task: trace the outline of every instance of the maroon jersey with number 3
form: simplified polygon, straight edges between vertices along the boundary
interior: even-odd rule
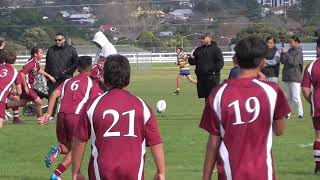
[[[144,180],[144,158],[146,151],[146,146],[152,146],[162,143],[159,133],[155,115],[143,100],[135,96],[123,89],[117,89],[115,88],[88,103],[85,110],[81,115],[75,134],[76,137],[84,141],[91,139],[92,147],[91,159],[89,165],[89,180]]]
[[[308,65],[305,69],[303,79],[301,85],[301,87],[306,87],[311,89],[311,103],[312,117],[320,117],[320,59],[317,59]]]
[[[225,81],[219,87],[215,88],[207,100],[200,125],[200,127],[204,129],[213,135],[221,137],[221,144],[219,148],[219,153],[217,161],[218,177],[219,180],[275,180],[271,150],[272,146],[272,135],[273,137],[272,125],[273,121],[281,119],[291,111],[283,92],[277,84],[262,81],[252,78],[239,78]]]
[[[18,71],[12,66],[14,65],[8,64],[4,64],[0,65],[0,101],[4,103],[6,103],[7,98],[10,94],[10,92],[12,88],[13,83],[15,83],[18,77]]]
[[[89,99],[94,98],[102,94],[102,90],[100,89],[99,85],[92,81],[90,77],[83,73],[80,73],[80,74],[76,76],[66,80],[58,88],[61,92],[61,100],[59,112],[65,113],[68,114],[79,114],[82,109],[84,105]]]

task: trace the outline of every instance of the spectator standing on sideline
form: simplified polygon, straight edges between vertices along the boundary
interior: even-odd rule
[[[288,50],[284,48],[282,48],[281,52],[281,56],[280,60],[284,65],[282,73],[282,79],[284,82],[287,98],[291,106],[295,106],[299,118],[303,118],[303,108],[301,98],[301,89],[300,84],[302,79],[303,65],[303,54],[302,49],[299,45],[300,41],[298,37],[294,36],[293,35],[290,39],[290,47],[292,47]],[[291,114],[288,114],[287,118],[289,119],[291,116]]]
[[[98,48],[98,52],[97,50],[95,61],[94,64],[97,64],[97,62],[100,56],[107,57],[110,55],[115,54],[117,54],[117,51],[115,47],[110,43],[108,39],[102,31],[98,31],[95,35],[92,41]]]
[[[5,59],[5,53],[3,49],[5,45],[5,44],[4,40],[0,40],[0,65],[4,63]]]
[[[266,39],[268,50],[266,57],[266,62],[265,66],[262,70],[262,73],[266,76],[266,80],[270,82],[273,82],[278,83],[279,72],[280,66],[280,52],[275,45],[275,38],[271,36],[270,36]]]
[[[0,51],[3,51],[5,45],[5,41],[4,40],[0,40]]]
[[[45,71],[56,79],[56,82],[48,81],[47,83],[49,90],[48,89],[49,97],[53,91],[63,82],[67,79],[73,76],[73,74],[77,68],[77,63],[78,55],[76,49],[65,42],[65,37],[62,33],[57,33],[55,37],[55,40],[56,44],[50,47],[47,52],[46,57]],[[55,109],[53,114],[54,115],[55,113]]]
[[[217,86],[220,82],[220,72],[224,65],[224,60],[223,55],[221,49],[217,45],[217,43],[213,41],[212,35],[209,33],[205,33],[201,38],[201,42],[202,46],[198,47],[193,53],[193,56],[189,60],[190,65],[196,65],[195,72],[197,76],[197,89],[199,98],[207,98],[213,88]]]

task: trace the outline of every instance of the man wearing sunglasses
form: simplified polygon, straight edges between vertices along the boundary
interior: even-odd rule
[[[49,97],[53,91],[63,82],[67,79],[73,76],[73,74],[77,68],[77,63],[78,55],[76,49],[65,42],[65,36],[61,33],[57,33],[55,37],[55,45],[51,46],[48,50],[46,56],[46,58],[45,71],[56,79],[56,82],[54,83],[50,81],[47,82],[48,88]]]

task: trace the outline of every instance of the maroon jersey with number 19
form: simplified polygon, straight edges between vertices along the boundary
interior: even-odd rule
[[[317,59],[308,65],[305,69],[303,79],[301,85],[301,87],[306,87],[311,89],[311,103],[312,117],[317,118],[319,118],[320,116],[320,59]]]
[[[276,180],[273,167],[272,152],[271,154],[273,132],[272,127],[273,121],[281,119],[291,111],[283,92],[277,84],[262,81],[252,78],[238,78],[226,81],[212,91],[211,95],[207,99],[200,126],[211,134],[217,136],[221,136],[221,144],[219,148],[219,154],[217,159],[218,179],[221,180]]]
[[[105,179],[112,180],[144,180],[144,162],[146,150],[146,146],[152,146],[162,143],[157,126],[155,115],[143,100],[135,96],[123,89],[119,89],[115,88],[93,100],[86,105],[85,111],[80,115],[80,119],[76,130],[74,136],[84,141],[91,139],[92,147],[92,151],[89,166],[89,180],[96,180]]]

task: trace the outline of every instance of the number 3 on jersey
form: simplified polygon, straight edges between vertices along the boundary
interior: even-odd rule
[[[121,135],[120,131],[111,131],[114,126],[119,122],[120,116],[118,111],[111,109],[109,110],[104,111],[103,116],[103,118],[104,120],[107,115],[112,115],[113,117],[113,122],[112,124],[104,134],[104,137],[120,137]],[[122,136],[131,137],[137,137],[134,132],[135,120],[134,122],[135,114],[135,110],[130,110],[132,111],[129,111],[122,113],[122,116],[128,115],[129,117],[129,125],[128,134]]]
[[[257,119],[260,112],[260,103],[257,97],[251,97],[247,99],[245,103],[245,108],[248,113],[253,114],[253,118],[249,121],[248,122],[248,123],[252,123],[253,122]],[[233,123],[233,125],[237,125],[246,124],[242,120],[240,109],[240,104],[239,100],[236,100],[228,105],[228,107],[234,107],[235,115],[235,119],[236,117],[235,123]],[[251,102],[253,102],[253,107],[251,107]]]

